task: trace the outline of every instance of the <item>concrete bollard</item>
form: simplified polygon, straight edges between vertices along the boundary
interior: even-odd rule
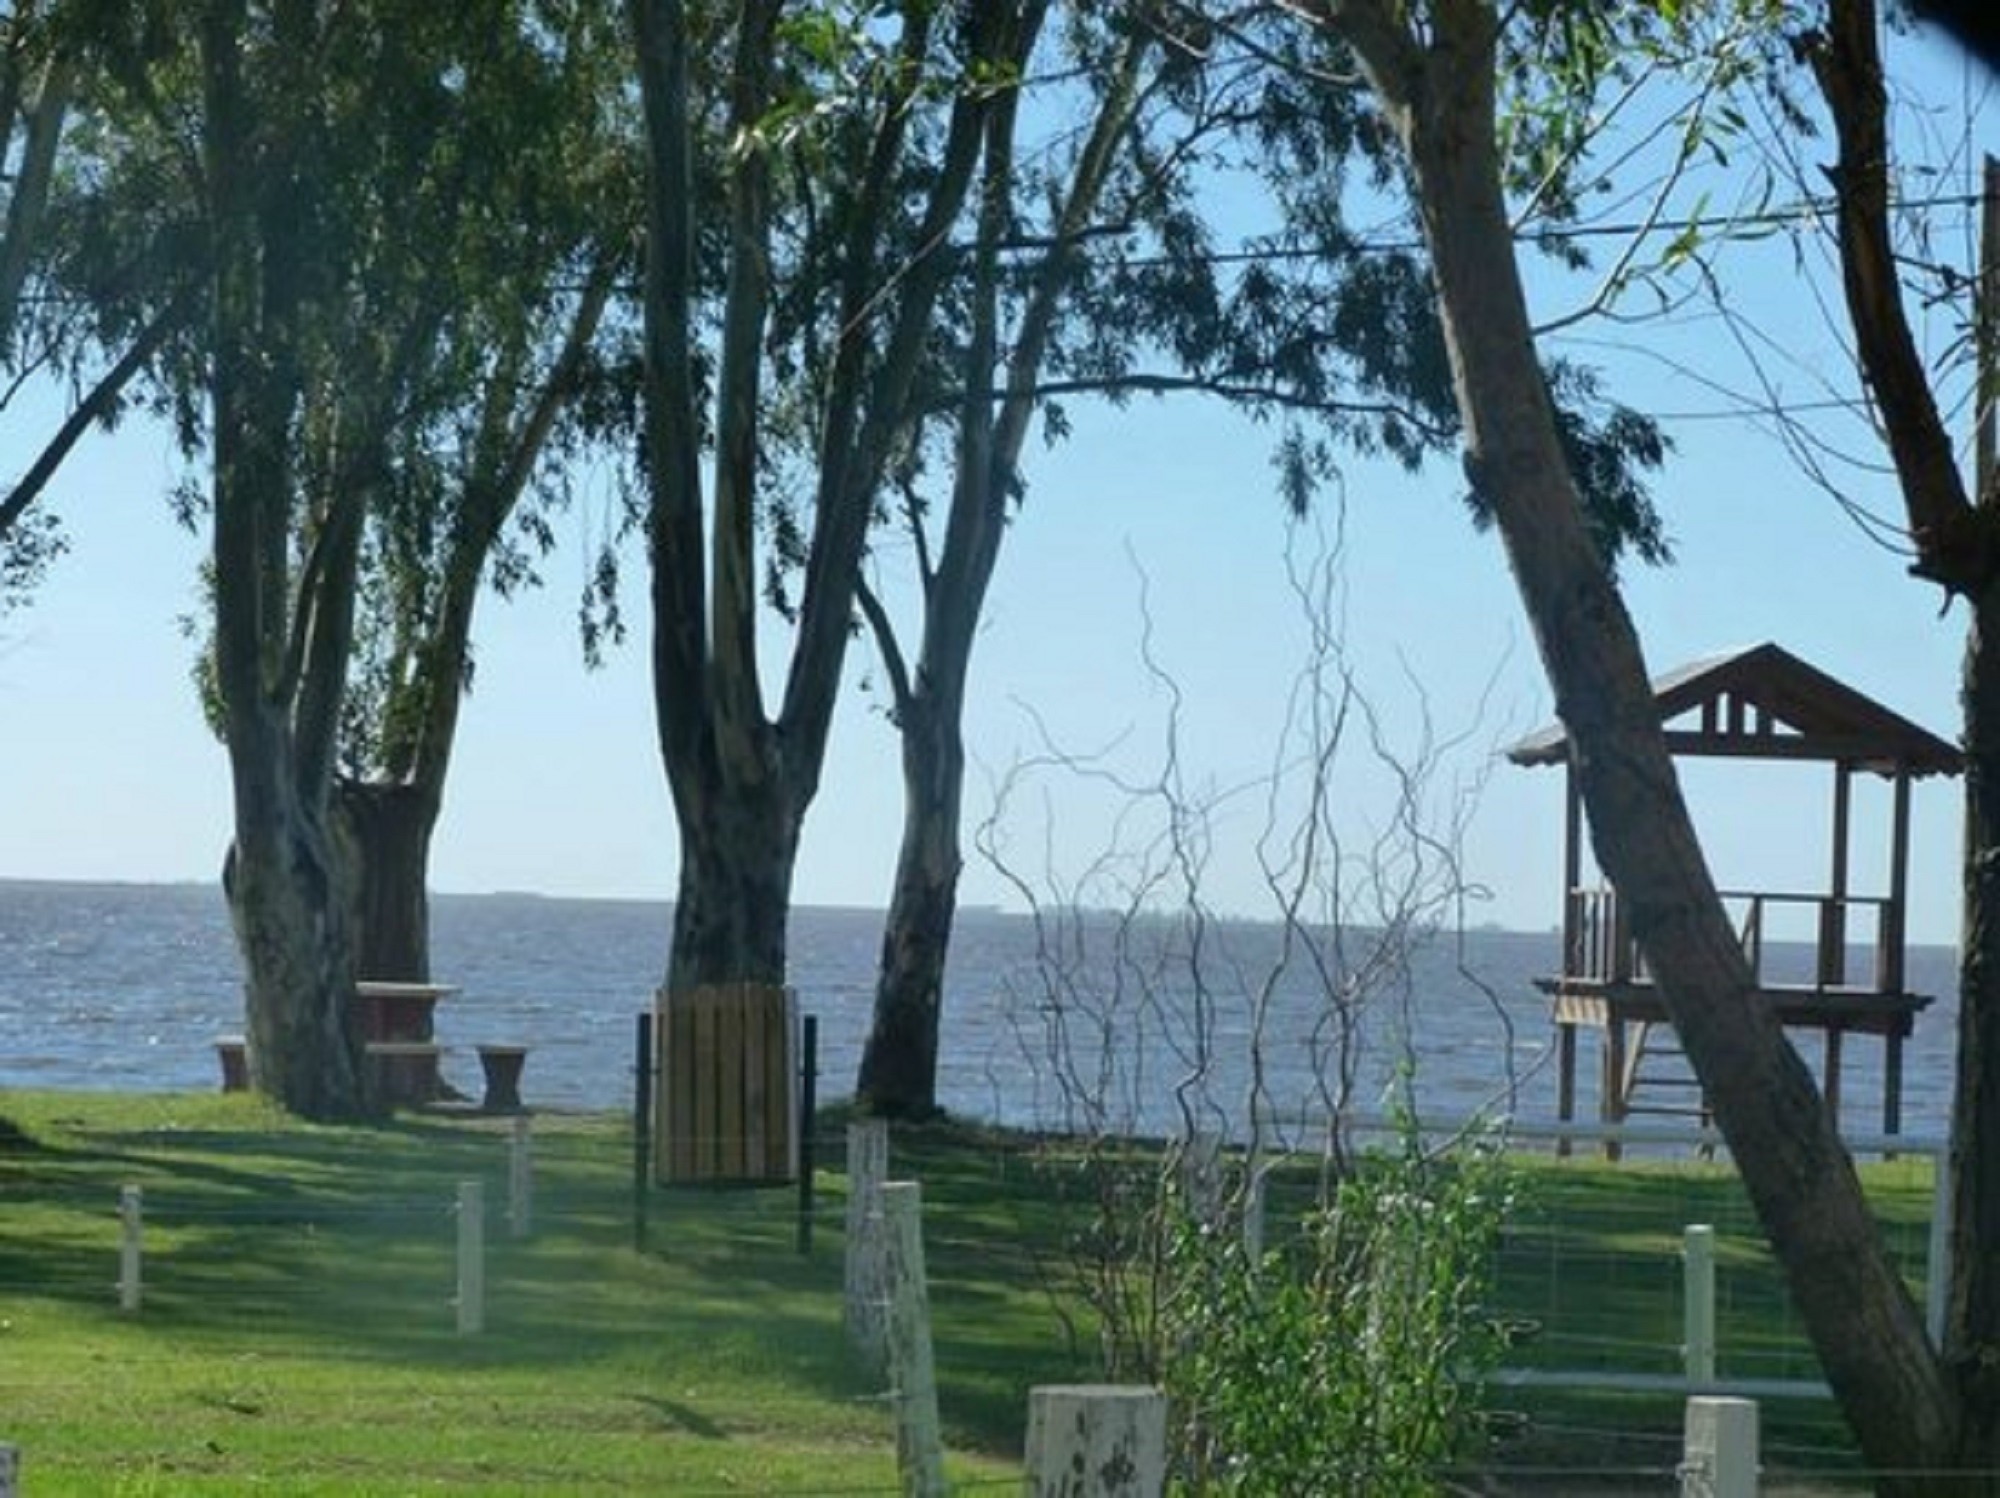
[[[1684,1236],[1684,1369],[1687,1377],[1697,1384],[1713,1384],[1717,1371],[1715,1234],[1712,1225],[1687,1225]]]
[[[899,1472],[904,1498],[942,1498],[948,1491],[943,1470],[943,1452],[935,1378],[921,1222],[921,1187],[914,1182],[885,1183],[881,1192],[889,1249],[890,1298],[888,1320],[889,1366],[894,1382]]]
[[[455,1301],[457,1331],[462,1335],[473,1335],[484,1331],[484,1222],[483,1185],[478,1179],[460,1182],[457,1200],[457,1293]]]
[[[1024,1494],[1029,1498],[1159,1498],[1165,1489],[1167,1400],[1163,1392],[1150,1387],[1109,1385],[1036,1386],[1030,1392]]]
[[[532,1233],[532,1153],[529,1115],[522,1113],[513,1117],[509,1145],[509,1198],[508,1217],[510,1238],[526,1239]]]
[[[118,1291],[120,1310],[127,1313],[137,1313],[143,1306],[143,1189],[135,1185],[121,1188],[118,1211],[121,1233]]]
[[[888,1285],[887,1238],[880,1194],[888,1173],[889,1137],[886,1120],[866,1120],[849,1123],[847,1137],[848,1192],[845,1216],[844,1321],[847,1336],[864,1369],[880,1377],[887,1369],[887,1307]]]
[[[1755,1498],[1759,1491],[1758,1407],[1753,1400],[1695,1395],[1686,1404],[1681,1491],[1682,1498]]]

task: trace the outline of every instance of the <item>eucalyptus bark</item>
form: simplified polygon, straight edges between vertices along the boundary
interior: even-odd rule
[[[677,992],[704,985],[743,982],[767,985],[784,984],[791,885],[797,850],[798,817],[789,797],[773,782],[769,794],[759,794],[740,786],[731,794],[710,798],[691,816],[681,815],[681,858],[667,986]]]
[[[1956,1454],[1961,1465],[2000,1475],[2000,1263],[1994,1262],[2000,1240],[2000,1058],[2000,580],[1994,580],[1974,596],[1963,678],[1966,795],[1963,908],[1956,1078],[1950,1160],[1952,1274],[1946,1306],[1945,1365],[1955,1385],[1959,1426]],[[2000,1476],[1995,1476],[1987,1491],[2000,1491]]]
[[[1350,42],[1408,158],[1435,277],[1465,434],[1467,478],[1490,504],[1570,740],[1599,863],[1624,901],[1684,1047],[1705,1089],[1816,1351],[1870,1467],[1901,1470],[1936,1464],[1953,1446],[1952,1405],[1920,1316],[1871,1219],[1857,1178],[1812,1081],[1769,1009],[1754,1002],[1754,983],[1703,859],[1663,740],[1637,636],[1607,566],[1590,541],[1537,360],[1504,199],[1495,129],[1496,11],[1478,0],[1436,0],[1424,38],[1379,0],[1326,4],[1325,17]]]
[[[431,982],[428,861],[443,802],[466,686],[474,618],[489,560],[575,390],[613,288],[617,261],[607,253],[594,262],[559,351],[545,379],[523,408],[516,398],[528,364],[528,334],[522,330],[498,358],[440,575],[436,615],[406,647],[413,659],[390,690],[379,773],[366,778],[341,778],[334,797],[352,867],[356,974],[367,980]]]
[[[428,983],[431,977],[427,875],[430,845],[439,810],[437,800],[415,785],[342,780],[336,788],[335,801],[341,834],[352,869],[354,970],[361,979]]]
[[[996,388],[1000,343],[998,300],[1000,247],[1014,222],[1013,146],[1019,99],[1011,93],[997,103],[987,122],[984,177],[971,289],[973,324],[966,354],[952,501],[935,571],[928,566],[919,513],[912,512],[924,607],[921,643],[914,670],[907,665],[886,612],[865,587],[859,600],[878,643],[894,699],[903,777],[904,822],[881,950],[872,1020],[857,1079],[857,1098],[882,1116],[920,1118],[935,1113],[944,985],[963,860],[960,829],[965,759],[962,724],[972,651],[1017,486],[1022,447],[1038,401],[1036,386],[1061,298],[1069,284],[1079,240],[1095,213],[1116,153],[1132,125],[1141,67],[1151,48],[1142,30],[1128,40],[1077,162],[1049,247],[1004,364],[1005,388]],[[1025,57],[1038,34],[1048,7],[1028,6],[1013,45]]]
[[[966,90],[954,99],[913,243],[922,247],[886,290],[880,278],[885,230],[900,205],[909,123],[928,72],[933,5],[905,5],[898,59],[844,214],[848,231],[837,294],[838,341],[819,405],[817,471],[797,634],[776,716],[765,712],[754,629],[759,602],[755,558],[763,349],[770,300],[768,147],[761,136],[777,42],[775,3],[745,4],[735,22],[728,129],[733,146],[727,188],[727,278],[720,304],[720,360],[714,375],[714,505],[703,504],[701,381],[697,374],[699,284],[689,17],[681,0],[629,0],[648,148],[644,406],[655,699],[660,748],[681,837],[681,868],[667,983],[784,982],[789,898],[801,824],[818,787],[874,502],[888,458],[913,421],[916,376],[950,260],[941,248],[966,198],[993,89]],[[966,26],[976,68],[1001,64],[1008,6],[969,7],[949,18]]]
[[[1832,173],[1843,284],[1859,362],[1878,407],[1917,554],[1910,572],[1966,600],[1970,616],[1962,676],[1962,737],[1966,761],[1958,1026],[1949,1172],[1951,1257],[1942,1360],[1954,1395],[1955,1464],[1994,1475],[1973,1491],[2000,1492],[2000,1207],[2000,478],[1996,478],[1993,392],[2000,316],[2000,163],[1986,161],[1981,270],[1976,305],[1980,408],[1975,491],[1970,494],[1908,322],[1889,222],[1890,174],[1887,92],[1877,38],[1879,19],[1873,0],[1832,0],[1824,30],[1808,38],[1808,54],[1833,119],[1839,156]]]
[[[904,797],[904,824],[882,943],[872,1021],[858,1075],[857,1098],[870,1112],[887,1117],[922,1119],[937,1112],[937,1068],[943,995],[961,869],[960,822],[964,761],[959,710],[926,697],[906,704],[899,721]]]
[[[252,1084],[301,1117],[328,1120],[356,1118],[370,1110],[352,984],[345,890],[327,814],[332,752],[350,636],[362,499],[351,490],[333,500],[293,600],[288,552],[292,534],[294,422],[303,396],[299,350],[303,245],[295,196],[305,188],[285,163],[251,170],[253,134],[239,42],[245,20],[241,0],[220,0],[202,17],[201,54],[206,117],[203,161],[213,283],[211,370],[215,674],[233,786],[235,832],[224,884],[245,968],[246,1016]]]

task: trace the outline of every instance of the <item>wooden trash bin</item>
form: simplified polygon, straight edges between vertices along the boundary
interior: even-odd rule
[[[659,1183],[778,1183],[796,1179],[798,1155],[798,1020],[795,994],[783,986],[745,983],[704,986],[655,996],[655,1174]]]

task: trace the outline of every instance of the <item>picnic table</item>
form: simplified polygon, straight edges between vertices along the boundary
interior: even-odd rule
[[[434,1009],[439,1001],[460,991],[455,985],[366,979],[355,984],[355,997],[360,1009],[364,1050],[375,1069],[375,1080],[382,1097],[393,1106],[429,1103],[451,1094],[439,1071],[444,1048],[435,1042]]]

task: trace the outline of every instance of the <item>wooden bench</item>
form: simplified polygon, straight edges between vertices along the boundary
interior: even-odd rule
[[[438,1065],[447,1048],[428,1042],[392,1041],[368,1041],[364,1049],[374,1069],[378,1088],[385,1097],[397,1102],[426,1101],[445,1094]],[[241,1036],[219,1036],[213,1043],[221,1071],[221,1090],[227,1092],[246,1091],[249,1086],[246,1038]],[[516,1086],[527,1048],[491,1048],[516,1052],[511,1079]],[[488,1067],[488,1097],[493,1097],[492,1069]],[[516,1092],[513,1107],[520,1106]]]
[[[438,1065],[447,1048],[430,1042],[410,1041],[367,1041],[363,1047],[371,1065],[378,1095],[393,1104],[412,1104],[433,1101],[445,1092]]]
[[[519,1082],[529,1050],[527,1046],[512,1044],[481,1044],[476,1047],[484,1076],[484,1093],[481,1104],[482,1112],[521,1112],[523,1105],[519,1091]]]

